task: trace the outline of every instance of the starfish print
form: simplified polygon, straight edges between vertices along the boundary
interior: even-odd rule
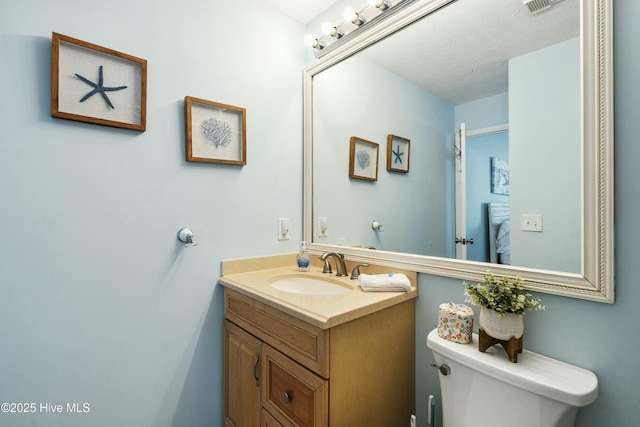
[[[99,74],[98,83],[95,83],[76,73],[75,74],[79,79],[86,83],[94,88],[94,89],[85,95],[79,102],[83,102],[88,99],[96,93],[100,93],[103,98],[108,105],[113,109],[115,108],[112,104],[107,95],[106,92],[111,91],[116,91],[121,90],[127,88],[127,86],[111,87],[107,87],[103,86],[103,67],[102,64],[99,68]]]
[[[394,163],[398,163],[402,164],[402,160],[401,156],[405,153],[401,152],[400,153],[400,148],[398,144],[396,151],[392,150],[392,151],[395,156]]]

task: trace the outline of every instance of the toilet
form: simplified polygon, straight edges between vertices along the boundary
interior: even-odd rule
[[[439,374],[442,405],[443,427],[574,427],[578,409],[595,401],[598,394],[598,381],[595,374],[587,370],[538,354],[525,350],[519,355],[517,363],[511,363],[501,346],[490,347],[484,354],[478,350],[478,336],[473,333],[473,343],[461,344],[442,339],[435,329],[428,334],[427,345],[434,355]]]

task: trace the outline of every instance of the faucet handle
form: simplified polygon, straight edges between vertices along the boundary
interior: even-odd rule
[[[330,263],[328,258],[324,258],[321,256],[318,258],[324,261],[324,265],[322,273],[325,274],[332,274],[332,271]]]
[[[357,279],[359,277],[360,273],[359,268],[362,267],[368,267],[371,265],[367,263],[361,263],[363,264],[358,264],[354,266],[352,270],[350,279],[353,280]]]

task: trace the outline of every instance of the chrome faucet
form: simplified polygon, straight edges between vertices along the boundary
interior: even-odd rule
[[[336,271],[336,276],[347,276],[345,263],[343,254],[332,252],[325,252],[318,258],[324,261],[324,265],[323,272],[328,274],[332,273],[331,267],[329,262],[329,258],[333,258],[335,262],[337,273]]]

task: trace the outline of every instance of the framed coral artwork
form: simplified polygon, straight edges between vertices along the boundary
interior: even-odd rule
[[[353,178],[370,181],[377,181],[378,175],[379,144],[356,137],[351,137],[350,144],[349,178]]]
[[[246,165],[246,110],[243,108],[192,97],[186,95],[185,100],[186,128],[186,161],[199,162],[219,163],[235,165]]]
[[[54,32],[52,36],[52,80],[51,113],[52,117],[141,131],[146,131],[146,87],[147,61],[136,57]]]

